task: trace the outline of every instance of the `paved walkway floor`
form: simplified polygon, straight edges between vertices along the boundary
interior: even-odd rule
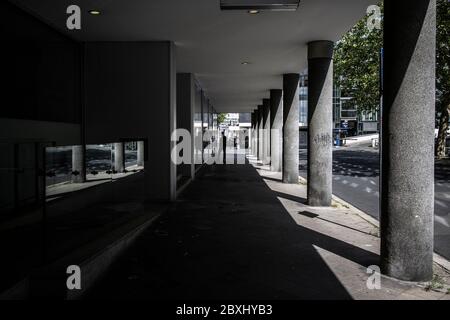
[[[122,258],[118,260],[109,273],[86,298],[91,299],[311,299],[450,299],[444,292],[426,291],[419,286],[381,278],[381,290],[369,290],[365,284],[369,276],[366,272],[367,267],[378,263],[378,251],[379,241],[376,228],[348,209],[335,207],[331,208],[313,208],[305,205],[306,185],[285,185],[280,182],[280,174],[271,172],[265,167],[247,164],[243,165],[219,165],[207,167],[173,206],[171,210],[145,232]]]

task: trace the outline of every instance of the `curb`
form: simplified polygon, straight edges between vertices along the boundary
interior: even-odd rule
[[[334,202],[338,203],[354,212],[363,219],[365,220],[377,228],[379,228],[379,221],[374,218],[368,214],[361,210],[344,200],[332,194],[332,198]]]
[[[433,254],[433,259],[434,263],[446,270],[448,272],[450,272],[450,261],[440,255],[436,253]]]
[[[159,218],[161,214],[157,214],[135,228],[100,251],[96,254],[88,258],[79,264],[80,268],[83,270],[82,285],[82,289],[78,291],[66,290],[66,300],[79,300],[99,281],[121,254],[133,244],[137,238]]]
[[[333,194],[332,197],[333,201],[342,205],[352,211],[359,216],[364,220],[373,225],[377,228],[380,229],[379,221],[374,218],[346,201],[338,197]],[[437,265],[444,269],[448,272],[450,272],[450,261],[435,252],[434,251],[433,258],[433,262]],[[299,176],[299,182],[305,184],[307,183],[307,179],[303,178],[304,177]]]

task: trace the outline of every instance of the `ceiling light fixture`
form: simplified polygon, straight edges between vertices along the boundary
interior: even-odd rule
[[[247,61],[244,61],[240,63],[243,65],[248,65],[251,63]]]
[[[92,15],[99,15],[102,13],[98,10],[91,10],[88,12]]]
[[[289,11],[296,11],[298,8],[301,0],[220,0],[220,6],[221,10],[245,10],[249,12],[252,11]]]
[[[253,9],[254,10],[249,10],[248,13],[254,15],[259,13],[259,10]]]

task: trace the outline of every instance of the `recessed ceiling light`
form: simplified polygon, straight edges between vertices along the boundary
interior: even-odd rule
[[[221,10],[244,10],[248,11],[253,10],[282,11],[296,11],[298,8],[301,0],[220,0],[220,6]]]
[[[259,12],[259,10],[253,9],[254,10],[249,10],[248,13],[254,15],[254,14],[258,14]]]
[[[251,63],[247,61],[244,61],[240,63],[243,65],[248,65]]]
[[[88,12],[92,15],[99,15],[102,13],[98,10],[91,10]]]

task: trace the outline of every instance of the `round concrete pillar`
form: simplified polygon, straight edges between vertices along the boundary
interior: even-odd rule
[[[282,175],[283,183],[293,184],[297,184],[299,180],[299,81],[300,77],[299,74],[285,74],[283,77],[283,154]]]
[[[283,117],[283,101],[282,103],[283,94],[282,90],[278,89],[274,89],[270,91],[270,122],[271,132],[270,139],[271,161],[271,171],[281,172],[282,164],[282,139]]]
[[[252,155],[256,157],[257,157],[257,110],[254,110],[253,115],[254,113],[253,135],[253,144]]]
[[[144,141],[138,141],[137,144],[137,166],[144,167],[145,156],[145,149],[144,151],[145,146]]]
[[[257,108],[255,111],[255,131],[254,150],[254,154],[253,154],[258,160],[259,154],[259,111]]]
[[[255,112],[252,112],[251,115],[251,141],[250,139],[251,154],[253,155],[255,154],[254,150],[255,132]]]
[[[72,182],[77,183],[82,183],[86,181],[86,176],[85,155],[85,147],[80,145],[81,146],[72,146]]]
[[[125,168],[125,160],[124,155],[125,157],[124,150],[124,143],[114,143],[114,168],[117,172],[121,173],[124,172]]]
[[[260,105],[258,107],[258,161],[263,161],[263,153],[264,155],[263,148],[263,143],[264,139],[263,134],[264,130],[263,117],[263,107],[264,106]]]
[[[436,25],[436,0],[426,0],[422,1],[385,1],[384,86],[382,118],[382,147],[381,204],[380,230],[381,234],[381,269],[384,274],[398,279],[410,281],[427,281],[432,279],[433,273],[434,157],[435,95]]]
[[[266,164],[270,164],[270,100],[268,99],[263,99],[263,130],[263,164],[268,165]]]
[[[308,128],[309,132],[308,137],[308,169],[307,196],[308,204],[312,206],[331,206],[332,196],[332,152],[333,110],[333,63],[332,59],[334,43],[331,41],[316,41],[308,43]]]

